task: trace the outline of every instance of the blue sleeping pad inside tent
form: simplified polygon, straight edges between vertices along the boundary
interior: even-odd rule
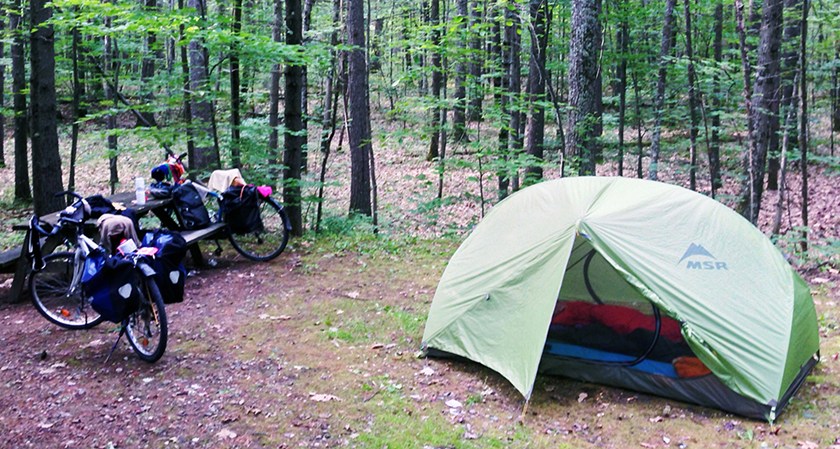
[[[587,361],[587,360],[600,363],[617,363],[634,361],[637,357],[594,349],[584,347],[552,340],[547,340],[543,352],[555,356],[572,358]],[[671,363],[646,359],[628,368],[637,370],[652,374],[662,375],[673,378],[678,378],[676,372]]]

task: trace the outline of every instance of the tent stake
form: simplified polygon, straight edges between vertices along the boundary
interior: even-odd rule
[[[523,407],[521,415],[519,419],[519,424],[524,424],[529,404],[529,399],[526,399],[526,400]]]

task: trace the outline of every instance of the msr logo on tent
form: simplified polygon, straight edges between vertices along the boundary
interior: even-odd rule
[[[727,263],[722,261],[718,261],[712,254],[701,245],[692,243],[688,248],[680,259],[678,265],[687,259],[686,269],[697,270],[728,270]]]

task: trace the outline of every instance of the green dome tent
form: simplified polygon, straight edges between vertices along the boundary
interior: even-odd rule
[[[625,178],[579,177],[546,182],[523,189],[497,205],[452,256],[434,295],[422,343],[431,354],[453,354],[478,362],[500,373],[529,399],[538,371],[627,388],[712,407],[750,417],[774,420],[819,359],[818,327],[810,289],[763,234],[731,209],[696,192],[663,183]]]

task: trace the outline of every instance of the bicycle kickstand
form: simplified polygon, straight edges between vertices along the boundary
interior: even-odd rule
[[[104,363],[107,363],[115,350],[118,344],[122,337],[126,332],[126,328],[124,324],[120,327],[120,331],[118,336],[111,349],[108,354]]]

